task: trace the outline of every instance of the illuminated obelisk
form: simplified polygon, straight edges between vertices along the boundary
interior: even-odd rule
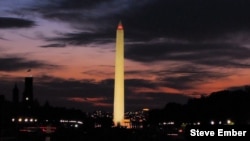
[[[113,120],[115,126],[121,126],[123,125],[124,117],[124,32],[123,27],[121,22],[119,22],[116,33],[116,44],[115,69],[115,75],[114,94]]]

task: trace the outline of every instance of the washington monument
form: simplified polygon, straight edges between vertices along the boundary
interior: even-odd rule
[[[123,27],[121,22],[119,22],[116,33],[116,44],[115,69],[115,75],[114,94],[113,120],[115,126],[122,126],[124,121],[124,32]]]

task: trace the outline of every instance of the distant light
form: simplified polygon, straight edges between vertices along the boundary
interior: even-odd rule
[[[12,122],[15,122],[15,118],[12,118]]]
[[[37,122],[37,119],[33,120],[36,122]]]
[[[83,122],[81,121],[76,122],[79,124],[83,124]]]
[[[220,122],[219,120],[219,124],[222,124],[221,120]]]
[[[30,122],[33,122],[33,118],[32,119],[31,117]]]
[[[19,117],[18,122],[22,122],[22,118],[20,118]]]
[[[229,119],[228,118],[227,123],[228,125],[232,125],[234,123]]]
[[[23,121],[28,122],[28,118],[24,118],[26,119]]]
[[[197,122],[197,125],[200,125],[200,122]]]
[[[211,121],[210,124],[213,125],[214,125],[214,121]]]
[[[78,128],[78,124],[75,124],[75,128]]]
[[[27,101],[30,99],[27,97],[24,99]]]
[[[168,123],[171,125],[173,125],[176,124],[172,121]]]

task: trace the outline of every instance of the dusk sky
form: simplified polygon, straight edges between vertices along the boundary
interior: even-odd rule
[[[24,77],[31,75],[34,77],[34,97],[42,106],[47,99],[52,106],[74,108],[84,111],[91,111],[100,109],[112,112],[113,106],[114,82],[115,46],[116,28],[121,19],[124,28],[125,44],[125,111],[146,108],[162,108],[169,102],[186,103],[188,98],[203,95],[208,95],[216,91],[241,87],[250,84],[250,0],[244,0],[40,0],[0,0],[0,95],[4,95],[7,100],[12,100],[12,90],[16,82],[19,89],[21,99],[24,87]],[[26,71],[31,68],[31,72]]]

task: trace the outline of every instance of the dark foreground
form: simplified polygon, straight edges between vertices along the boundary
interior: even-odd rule
[[[100,129],[84,130],[86,131],[80,130],[59,130],[55,133],[47,134],[37,132],[29,133],[30,132],[23,133],[19,133],[14,137],[9,137],[1,138],[1,141],[91,141],[95,140],[102,141],[118,141],[116,140],[123,141],[167,141],[165,140],[172,141],[184,141],[184,137],[182,135],[178,135],[170,136],[163,133],[157,132],[150,130],[140,130],[124,129],[120,129],[112,128],[110,129]]]

